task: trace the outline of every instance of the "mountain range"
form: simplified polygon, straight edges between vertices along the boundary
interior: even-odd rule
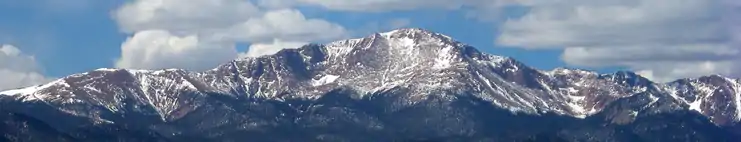
[[[285,49],[273,55],[241,58],[223,64],[211,70],[200,72],[177,69],[149,70],[117,69],[102,69],[71,75],[46,84],[19,89],[0,92],[0,141],[259,141],[611,141],[705,141],[716,142],[741,140],[741,80],[715,75],[658,83],[629,71],[604,74],[580,69],[560,68],[548,71],[532,68],[512,58],[489,54],[442,34],[418,28],[407,28],[324,44],[308,44],[296,49]]]

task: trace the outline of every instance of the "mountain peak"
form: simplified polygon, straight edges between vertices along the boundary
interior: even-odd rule
[[[418,62],[432,60],[436,58],[442,63],[449,62],[455,60],[461,60],[457,58],[464,54],[471,54],[478,53],[478,51],[452,39],[446,35],[419,28],[404,28],[381,33],[377,33],[361,38],[343,40],[332,42],[321,47],[331,59],[337,59],[356,60],[352,58],[377,58],[377,61],[384,61],[403,62],[401,61]],[[378,63],[369,63],[373,65]]]

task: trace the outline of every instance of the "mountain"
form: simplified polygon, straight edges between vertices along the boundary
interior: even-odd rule
[[[535,69],[511,58],[484,53],[471,46],[456,41],[448,36],[422,29],[410,28],[375,34],[363,38],[344,40],[323,44],[309,44],[297,49],[285,49],[273,55],[251,58],[240,58],[204,72],[195,72],[177,69],[155,70],[103,69],[68,76],[47,84],[15,90],[0,92],[0,141],[268,141],[709,141],[716,142],[741,140],[741,84],[739,80],[716,75],[691,79],[683,79],[668,83],[656,83],[632,72],[622,71],[610,74],[601,74],[584,70],[561,68],[549,71]]]

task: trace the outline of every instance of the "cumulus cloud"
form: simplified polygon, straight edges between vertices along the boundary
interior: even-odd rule
[[[246,20],[252,17],[260,15],[261,11],[253,4],[248,1],[240,0],[137,0],[126,4],[115,11],[114,17],[123,31],[130,33],[145,30],[166,30],[174,32],[186,32],[190,33],[201,32],[223,28]]]
[[[240,55],[240,57],[257,57],[261,56],[274,54],[284,49],[293,49],[298,48],[309,43],[304,42],[286,42],[279,39],[275,39],[273,42],[269,43],[257,43],[253,44],[249,47],[249,51]]]
[[[732,38],[728,24],[723,22],[726,16],[741,14],[724,11],[727,5],[718,0],[629,0],[619,1],[597,0],[575,0],[555,1],[534,0],[520,3],[530,9],[524,16],[506,21],[501,28],[502,33],[496,40],[498,44],[531,49],[554,48],[565,48],[562,58],[567,64],[590,67],[605,66],[626,66],[632,69],[661,80],[665,80],[714,74],[731,75],[726,63],[741,57],[738,47],[731,46],[730,42]],[[703,69],[687,72],[687,68]]]
[[[609,66],[617,64],[620,65],[628,65],[639,64],[645,62],[687,62],[710,61],[716,61],[733,60],[741,53],[741,49],[722,44],[706,45],[703,44],[699,45],[683,45],[660,48],[654,48],[642,46],[609,47],[597,48],[574,47],[566,48],[561,58],[566,62],[577,65],[594,67]]]
[[[726,28],[721,24],[722,17],[719,10],[721,6],[716,1],[700,0],[684,0],[680,1],[668,0],[629,0],[609,3],[591,2],[578,3],[580,0],[575,0],[570,4],[554,3],[534,4],[530,12],[521,18],[508,21],[502,26],[503,32],[497,41],[501,44],[529,48],[543,48],[585,46],[593,47],[608,46],[630,46],[641,45],[664,46],[704,43],[714,43],[727,40]]]
[[[39,70],[41,70],[34,57],[23,53],[16,47],[11,45],[0,45],[0,79],[0,90],[12,89],[34,85],[41,84],[48,82],[51,79],[42,75]]]
[[[236,58],[238,54],[234,45],[238,43],[251,43],[250,50],[242,55],[257,56],[276,52],[284,48],[295,48],[294,45],[303,44],[310,42],[332,40],[346,36],[346,30],[342,26],[324,20],[305,17],[299,10],[289,9],[295,1],[291,0],[271,1],[258,1],[255,5],[253,1],[237,0],[136,0],[125,5],[115,11],[115,18],[124,32],[134,34],[122,46],[122,55],[116,62],[116,66],[120,68],[152,69],[171,68],[182,68],[194,70],[201,70],[210,68],[227,61]]]
[[[222,32],[217,33],[215,37],[219,39],[230,39],[236,41],[259,42],[268,42],[274,38],[278,38],[290,41],[306,41],[327,40],[340,38],[345,36],[346,32],[342,26],[324,20],[316,19],[308,19],[298,10],[283,9],[281,10],[268,11],[263,16],[250,19],[246,21],[231,27]]]
[[[122,54],[115,64],[117,68],[140,69],[156,69],[179,68],[191,70],[204,70],[212,68],[219,64],[235,58],[238,54],[233,44],[203,40],[194,35],[184,36],[177,36],[167,31],[159,30],[149,30],[135,33],[132,37],[125,41],[121,47]]]
[[[257,2],[256,2],[258,6],[270,9],[283,9],[292,7],[298,5],[298,2],[295,0],[257,0]]]
[[[660,48],[652,48],[638,47],[632,48],[628,47],[624,48],[566,48],[561,58],[566,62],[575,65],[597,67],[614,66],[618,65],[628,67],[643,76],[658,82],[666,82],[673,81],[679,78],[689,78],[714,74],[729,75],[733,75],[736,57],[739,53],[739,49],[727,46],[717,47],[704,47],[686,46],[678,47],[673,50],[667,50]]]
[[[678,78],[684,78],[697,77],[699,74],[704,76],[708,75],[721,74],[719,75],[728,74],[732,74],[734,71],[734,67],[737,62],[733,61],[701,61],[679,62],[671,61],[667,62],[657,61],[647,62],[631,65],[632,68],[639,74],[654,81],[663,82],[667,82],[674,81]]]
[[[481,6],[481,4],[498,4],[510,1],[518,1],[516,0],[296,0],[303,4],[319,6],[332,10],[346,11],[367,12],[383,12],[401,10],[430,9],[444,9],[448,10],[459,9],[465,7],[474,7]]]

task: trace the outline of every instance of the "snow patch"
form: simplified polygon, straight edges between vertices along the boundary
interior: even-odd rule
[[[399,45],[400,46],[404,48],[406,48],[415,46],[415,42],[414,39],[408,38],[404,37],[406,38],[401,38],[395,39]]]
[[[570,97],[571,101],[576,102],[580,102],[585,100],[586,98],[586,96],[577,96],[569,95],[569,99]],[[572,88],[570,87],[570,89],[574,89]]]
[[[631,117],[635,117],[638,116],[638,111],[630,111],[630,115]]]
[[[131,69],[127,69],[126,71],[135,76],[141,74],[147,74],[152,72],[153,71],[147,70],[141,70]]]
[[[647,105],[647,107],[656,103],[660,98],[653,95],[649,95],[649,99],[652,101]]]
[[[700,91],[700,93],[698,93],[698,96],[693,102],[689,103],[690,107],[689,108],[690,110],[694,110],[701,113],[704,113],[704,110],[702,110],[703,99],[704,101],[708,96],[706,95],[712,94],[715,89],[700,83],[693,82],[692,81],[691,86],[696,86],[698,91]],[[704,94],[705,95],[700,95],[700,94]]]
[[[119,70],[120,69],[108,68],[101,68],[94,70],[97,71],[102,71],[111,72]]]
[[[0,92],[0,95],[14,96],[19,95],[27,95],[36,92],[38,90],[39,86],[30,86],[32,87],[20,88],[22,89],[9,90]]]
[[[503,62],[505,62],[508,58],[506,57],[493,55],[489,55],[491,56],[488,56],[490,60],[491,63],[495,63],[500,64]]]
[[[358,38],[356,39],[351,39],[340,41],[333,42],[326,45],[325,48],[327,50],[328,54],[331,58],[329,59],[334,59],[336,60],[343,56],[348,54],[351,53],[356,45],[363,41],[363,39],[362,38]]]
[[[703,113],[701,112],[703,112],[701,108],[702,103],[702,99],[698,99],[693,102],[688,105],[690,105],[689,109],[691,110],[695,110],[695,111]]]
[[[327,75],[317,80],[312,80],[312,85],[315,86],[319,86],[326,85],[332,83],[333,83],[341,76],[331,75]]]
[[[573,87],[569,87],[565,89],[567,90],[569,94],[573,94],[578,93],[578,90]],[[577,97],[575,96],[570,96],[573,97]],[[583,100],[583,96],[579,96],[582,97]]]
[[[13,96],[27,96],[29,97],[25,97],[23,101],[38,100],[44,99],[35,95],[36,92],[52,86],[55,85],[64,85],[65,87],[69,87],[69,83],[68,85],[64,80],[65,79],[58,79],[54,81],[43,85],[41,85],[33,86],[19,89],[11,90],[4,91],[0,92],[0,95]]]
[[[450,54],[450,53],[453,48],[452,46],[447,46],[438,52],[438,58],[435,59],[435,63],[433,67],[433,68],[438,69],[450,68],[452,61],[455,57],[454,56],[456,55]]]
[[[401,30],[399,29],[395,30],[393,30],[388,32],[380,33],[378,34],[385,37],[389,37],[394,34],[399,32]]]
[[[586,98],[586,96],[578,96],[568,95],[569,100],[566,103],[567,106],[575,113],[574,117],[581,118],[585,118],[589,115],[593,113],[592,112],[587,110],[588,109],[581,105],[579,105],[583,103]],[[574,88],[569,88],[572,89]]]

